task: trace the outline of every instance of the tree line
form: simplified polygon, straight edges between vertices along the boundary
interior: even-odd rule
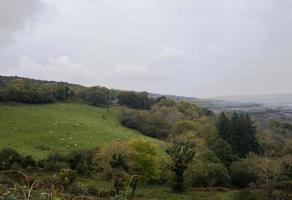
[[[10,101],[33,104],[49,103],[69,101],[77,101],[86,103],[90,105],[97,106],[105,106],[116,103],[120,105],[125,106],[132,108],[139,109],[148,109],[155,103],[155,99],[149,97],[148,93],[144,92],[122,91],[117,90],[109,89],[105,87],[96,86],[92,87],[88,87],[61,82],[45,81],[16,77],[8,77],[0,76],[0,102],[6,102]]]

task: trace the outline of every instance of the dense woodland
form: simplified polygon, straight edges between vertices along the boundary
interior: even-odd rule
[[[159,139],[163,144],[161,148],[146,139],[138,139],[126,141],[117,141],[104,146],[98,146],[94,149],[79,149],[66,154],[58,152],[52,153],[44,159],[36,160],[31,155],[21,155],[10,147],[3,148],[0,152],[0,191],[3,195],[0,199],[61,199],[62,194],[83,195],[94,198],[100,197],[118,199],[134,198],[136,192],[140,186],[164,186],[176,193],[182,193],[191,188],[227,188],[227,190],[235,191],[231,198],[235,200],[267,200],[285,200],[291,198],[292,184],[292,153],[291,142],[286,143],[281,149],[274,149],[273,155],[266,143],[259,139],[255,122],[248,114],[239,112],[218,114],[189,102],[171,100],[164,97],[152,98],[145,92],[134,92],[114,90],[103,87],[87,87],[65,83],[41,81],[14,77],[0,77],[0,102],[16,102],[34,104],[40,104],[71,101],[81,102],[94,106],[118,106],[120,110],[118,118],[121,124],[129,128],[134,129],[147,136]],[[97,177],[112,184],[112,191],[104,191],[98,188],[84,188],[75,184],[76,177]],[[285,123],[272,121],[270,126],[274,128],[281,128],[290,129],[291,127]],[[12,182],[20,179],[26,187],[19,190]],[[36,185],[35,179],[41,179]],[[42,192],[32,192],[38,189]]]

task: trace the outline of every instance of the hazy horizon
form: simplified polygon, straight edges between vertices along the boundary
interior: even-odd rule
[[[62,1],[54,0],[2,0],[0,4],[0,75],[19,76],[38,79],[62,81],[90,86],[95,85],[100,85],[112,88],[203,98],[226,96],[243,95],[287,94],[292,93],[291,85],[292,61],[290,54],[292,50],[292,2],[287,0],[225,0],[221,1],[213,0],[192,1],[188,0],[123,0],[119,1],[107,0]]]

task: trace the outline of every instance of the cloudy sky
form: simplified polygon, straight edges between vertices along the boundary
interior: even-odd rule
[[[242,94],[292,93],[292,0],[130,0],[0,0],[0,75],[13,75],[50,80],[59,80],[87,85],[101,85],[114,88],[201,97]]]

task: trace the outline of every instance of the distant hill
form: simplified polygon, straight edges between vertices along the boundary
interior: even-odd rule
[[[245,103],[258,103],[263,104],[282,105],[292,105],[292,94],[267,94],[265,95],[242,95],[226,96],[222,96],[211,98],[213,99],[229,101]]]

